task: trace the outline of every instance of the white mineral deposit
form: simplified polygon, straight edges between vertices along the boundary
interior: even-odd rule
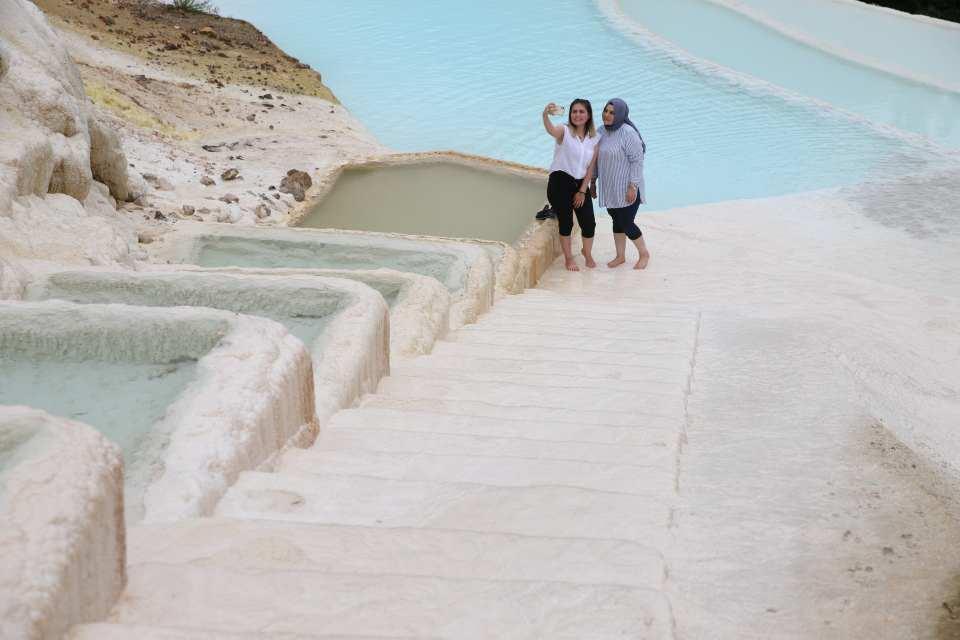
[[[445,4],[347,4],[321,19],[317,2],[217,3],[223,14],[255,20],[270,36],[241,20],[206,13],[210,3],[96,0],[0,0],[0,638],[14,640],[142,640],[363,638],[930,639],[960,638],[960,278],[960,167],[956,64],[960,26],[846,0],[692,0],[653,6],[632,0],[457,4],[455,25]],[[538,221],[552,141],[537,127],[545,100],[590,94],[596,119],[614,86],[648,140],[647,188],[654,200],[679,180],[693,196],[643,210],[638,222],[653,256],[645,271],[601,266],[614,256],[613,226],[599,207],[594,269],[564,270],[555,220]],[[520,164],[533,147],[510,119],[526,112],[543,145],[543,167]],[[834,79],[824,95],[805,95],[803,82]],[[657,100],[692,87],[710,100]],[[568,22],[584,41],[556,42]],[[414,133],[412,145],[395,144],[398,128]],[[808,55],[823,66],[788,66]]]

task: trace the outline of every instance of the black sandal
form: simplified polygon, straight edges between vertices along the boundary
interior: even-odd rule
[[[546,220],[551,218],[555,218],[556,216],[549,204],[546,204],[540,211],[536,213],[535,218],[537,220]]]

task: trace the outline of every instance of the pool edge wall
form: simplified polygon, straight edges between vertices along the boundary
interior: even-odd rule
[[[105,619],[126,583],[126,563],[123,485],[123,468],[119,449],[92,427],[22,406],[0,406],[0,427],[35,428],[43,432],[41,446],[4,473],[5,481],[0,488],[0,568],[0,636],[7,638],[59,638],[74,624]]]
[[[488,249],[475,243],[442,238],[411,236],[399,234],[343,230],[282,227],[238,227],[229,224],[211,223],[180,223],[175,231],[164,236],[161,242],[149,246],[154,261],[198,266],[203,243],[207,238],[240,239],[247,241],[276,241],[306,244],[313,243],[337,244],[342,247],[387,249],[402,254],[435,255],[455,259],[457,266],[452,272],[463,274],[462,289],[451,293],[449,316],[449,329],[453,330],[473,322],[493,305],[496,295],[496,267]],[[401,268],[384,266],[397,272]],[[331,267],[335,269],[348,269],[348,267]]]
[[[397,299],[393,306],[388,309],[388,347],[387,366],[373,384],[374,390],[380,378],[389,372],[389,363],[402,358],[428,354],[437,340],[446,336],[449,325],[450,294],[436,279],[411,272],[403,272],[385,268],[369,270],[314,269],[282,268],[204,267],[188,264],[171,265],[146,265],[143,270],[224,273],[240,275],[258,275],[276,277],[303,276],[352,280],[372,289],[396,287]]]
[[[70,357],[72,343],[81,343],[85,360],[102,350],[117,350],[117,337],[122,336],[133,354],[120,361],[162,353],[166,357],[198,357],[195,377],[174,400],[153,428],[170,435],[163,457],[157,462],[163,466],[142,485],[142,502],[127,495],[126,516],[143,513],[142,522],[169,521],[208,515],[242,470],[269,469],[281,452],[292,446],[307,446],[319,433],[315,410],[312,360],[305,346],[281,325],[271,320],[205,308],[183,307],[142,307],[114,304],[79,304],[57,301],[38,302],[0,302],[0,329],[58,350],[62,357]],[[182,336],[192,326],[194,335]]]
[[[389,347],[390,327],[387,307],[381,296],[365,285],[348,279],[289,271],[282,280],[268,271],[194,268],[159,268],[134,271],[107,271],[95,269],[72,269],[45,274],[26,288],[26,299],[35,301],[61,299],[81,304],[114,303],[162,307],[191,306],[219,309],[259,317],[256,312],[230,306],[231,293],[234,299],[241,289],[256,296],[258,300],[281,307],[285,296],[291,300],[306,289],[337,297],[337,309],[329,314],[331,321],[321,336],[307,345],[314,365],[314,401],[320,426],[335,412],[348,406],[361,395],[375,390],[381,378],[389,372]]]
[[[545,201],[548,172],[537,167],[453,151],[432,151],[416,153],[398,153],[370,156],[362,160],[345,162],[331,167],[316,177],[308,198],[286,215],[285,226],[296,228],[331,191],[343,173],[350,169],[368,169],[444,162],[492,173],[543,180]],[[391,234],[415,239],[480,244],[497,244],[512,249],[513,256],[508,249],[503,259],[495,264],[497,297],[520,292],[535,285],[549,266],[561,253],[556,221],[552,219],[544,221],[532,220],[516,240],[509,244],[490,240],[402,234]],[[338,230],[351,233],[381,233],[347,230]],[[575,234],[580,232],[575,224]]]

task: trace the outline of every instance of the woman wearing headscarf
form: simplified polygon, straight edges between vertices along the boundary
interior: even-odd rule
[[[642,233],[634,221],[639,205],[645,201],[645,190],[643,172],[645,144],[637,128],[629,118],[629,108],[622,99],[614,98],[605,105],[602,115],[603,125],[597,147],[597,175],[595,180],[599,180],[599,204],[606,208],[613,220],[613,228],[616,256],[607,266],[613,268],[625,263],[626,238],[630,239],[636,247],[639,255],[633,269],[645,269],[650,258]],[[590,185],[595,189],[596,181]]]
[[[582,251],[587,268],[594,268],[596,264],[592,256],[592,247],[595,230],[595,221],[592,199],[586,196],[592,173],[588,173],[588,168],[592,169],[597,139],[590,101],[577,98],[570,103],[568,123],[554,125],[549,118],[558,108],[552,101],[543,110],[542,118],[545,129],[555,140],[553,161],[550,167],[547,190],[548,200],[557,217],[561,245],[567,270],[580,271],[572,255],[571,240],[574,213],[581,231]]]

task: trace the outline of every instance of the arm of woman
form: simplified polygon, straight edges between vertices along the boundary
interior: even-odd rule
[[[627,137],[624,146],[624,150],[625,156],[629,164],[629,181],[626,194],[626,200],[628,204],[633,204],[638,196],[638,185],[642,182],[644,155],[643,146],[638,135],[634,133],[634,135]]]
[[[587,168],[586,174],[580,183],[578,192],[574,196],[574,208],[580,208],[583,204],[589,188],[594,187],[593,183],[598,155],[598,146],[595,146],[591,160]],[[591,197],[596,197],[595,188],[591,189]]]
[[[562,142],[565,129],[562,125],[554,125],[549,118],[549,111],[556,106],[555,103],[551,102],[545,106],[542,115],[543,125],[548,134],[555,138],[558,145]]]

